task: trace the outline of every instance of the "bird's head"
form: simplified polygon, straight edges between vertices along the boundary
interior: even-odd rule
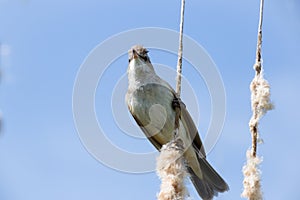
[[[148,50],[142,46],[140,45],[134,45],[128,52],[129,60],[129,64],[128,71],[138,71],[144,73],[154,73],[154,69],[152,65],[149,57],[147,53],[148,53]]]
[[[147,53],[148,53],[148,50],[142,46],[140,45],[134,45],[128,52],[129,60],[129,64],[134,61],[137,64],[151,64],[150,59]]]

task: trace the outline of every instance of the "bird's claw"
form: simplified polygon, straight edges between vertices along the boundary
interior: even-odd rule
[[[179,108],[180,110],[181,106],[183,106],[185,107],[185,105],[181,100],[179,97],[174,97],[174,99],[172,101],[172,108],[174,109]]]

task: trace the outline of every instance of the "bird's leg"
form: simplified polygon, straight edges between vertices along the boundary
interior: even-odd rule
[[[175,111],[175,115],[174,132],[174,140],[176,140],[178,136],[179,128],[179,120],[181,113],[181,106],[184,106],[185,107],[184,103],[183,103],[179,97],[175,96],[173,100],[172,101],[172,107]]]

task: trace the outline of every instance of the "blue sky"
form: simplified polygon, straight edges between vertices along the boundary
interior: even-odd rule
[[[0,0],[0,41],[7,50],[1,56],[1,69],[2,73],[0,107],[4,125],[0,137],[0,199],[6,200],[65,199],[155,199],[160,183],[155,173],[135,174],[119,172],[101,164],[88,153],[79,139],[73,119],[72,108],[72,92],[77,73],[84,60],[95,47],[109,37],[120,32],[136,28],[149,27],[158,27],[178,30],[180,3],[171,0],[159,1],[138,1],[134,0],[120,1],[68,1]],[[208,159],[227,181],[230,187],[230,192],[219,195],[218,199],[240,199],[243,178],[241,169],[245,161],[245,153],[251,143],[247,124],[251,114],[249,84],[254,74],[252,67],[255,57],[259,2],[250,0],[240,1],[227,0],[211,1],[187,0],[184,32],[204,47],[217,65],[225,86],[227,99],[226,103],[227,114],[221,137],[212,152],[208,155]],[[265,11],[263,31],[263,53],[265,77],[271,84],[272,99],[276,109],[270,112],[262,119],[260,129],[264,144],[259,146],[258,153],[263,156],[262,171],[262,185],[265,198],[274,200],[289,199],[299,199],[300,195],[297,191],[299,177],[299,132],[298,121],[300,117],[298,103],[300,97],[299,88],[300,63],[299,59],[300,45],[300,3],[295,0],[275,0],[265,2]],[[106,82],[107,88],[102,95],[100,89],[96,95],[96,111],[99,119],[105,118],[106,129],[111,131],[110,140],[128,151],[139,152],[153,151],[153,147],[145,140],[127,139],[112,120],[109,107],[101,110],[101,98],[110,99],[110,91],[116,80],[126,72],[128,59],[124,55],[114,63],[108,72],[116,76]],[[201,91],[203,82],[195,80],[185,67],[183,72],[200,98],[200,123],[199,128],[202,133],[206,131],[209,115],[207,92]],[[175,68],[177,58],[153,51],[150,55],[153,62],[166,64]],[[188,187],[194,200],[198,198],[189,182]]]

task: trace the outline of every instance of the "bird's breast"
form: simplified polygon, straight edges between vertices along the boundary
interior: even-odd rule
[[[164,141],[172,138],[172,136],[174,125],[175,113],[171,105],[174,97],[172,91],[168,88],[160,84],[153,83],[149,83],[140,86],[129,95],[127,103],[131,113],[135,119],[142,128],[147,131],[147,135],[156,135],[157,137],[161,136],[165,137]]]

